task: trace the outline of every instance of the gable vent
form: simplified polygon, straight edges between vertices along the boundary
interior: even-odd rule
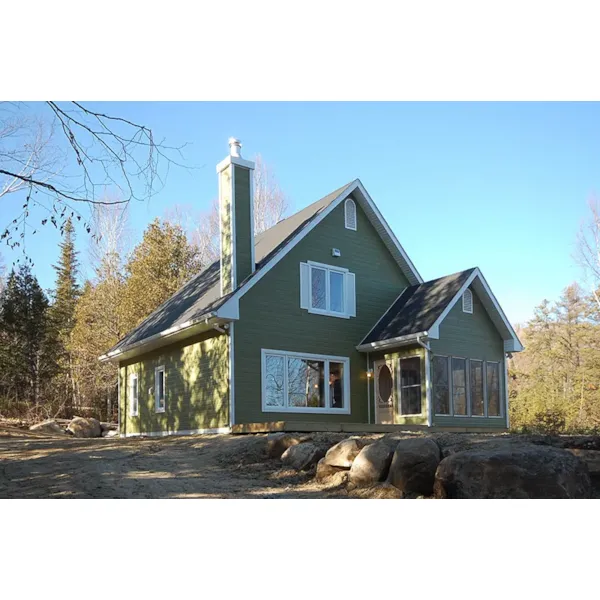
[[[464,293],[462,297],[462,306],[463,312],[471,314],[473,313],[473,296],[471,290],[467,289]]]
[[[353,199],[348,198],[345,202],[345,228],[356,231],[357,229],[357,220],[356,205]]]

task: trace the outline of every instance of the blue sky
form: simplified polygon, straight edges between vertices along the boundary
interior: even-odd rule
[[[600,105],[596,103],[350,103],[206,103],[112,102],[87,105],[146,125],[171,145],[188,144],[183,153],[192,170],[171,168],[165,189],[148,202],[131,205],[131,221],[137,241],[147,223],[175,204],[187,204],[205,210],[217,193],[215,166],[228,153],[227,138],[233,135],[243,140],[243,156],[250,159],[259,152],[273,170],[296,211],[356,177],[360,178],[425,280],[474,266],[479,266],[512,322],[523,322],[531,316],[533,308],[545,298],[556,299],[564,287],[581,275],[572,257],[578,226],[587,213],[587,201],[600,185]],[[27,251],[35,262],[35,271],[44,289],[53,287],[58,237],[50,227],[27,239]],[[18,255],[1,246],[0,251],[8,268]],[[2,217],[20,205],[17,197],[3,204]],[[85,262],[86,234],[80,231],[77,238]]]

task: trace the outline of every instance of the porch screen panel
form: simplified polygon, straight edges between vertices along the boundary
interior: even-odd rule
[[[421,414],[421,361],[420,357],[412,357],[400,360],[400,412],[404,415],[412,415]]]
[[[467,383],[466,372],[466,360],[462,358],[456,358],[452,357],[452,379],[453,399],[454,415],[458,415],[462,416],[467,415],[467,398],[466,387]]]
[[[435,414],[440,415],[450,415],[450,398],[449,375],[448,357],[444,356],[434,356],[432,361],[433,367],[433,388],[434,398]]]
[[[487,380],[488,416],[501,416],[500,407],[499,373],[499,363],[488,363],[486,364]]]

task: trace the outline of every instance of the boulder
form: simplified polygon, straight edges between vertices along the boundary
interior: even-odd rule
[[[368,445],[363,448],[353,462],[349,472],[349,482],[353,485],[359,487],[370,486],[384,480],[387,476],[394,451],[387,443],[380,441]]]
[[[330,465],[326,463],[324,457],[318,462],[315,477],[315,481],[322,483],[329,482],[332,478],[336,477],[338,473],[348,473],[348,469],[341,467],[337,467]]]
[[[430,438],[401,439],[397,445],[390,466],[387,482],[400,490],[404,496],[412,496],[421,495],[430,496],[433,492],[436,471],[441,458],[439,446]]]
[[[301,440],[300,438],[289,433],[282,432],[278,432],[267,435],[267,451],[269,458],[274,458],[279,459],[286,450],[291,446],[299,444]]]
[[[76,437],[81,438],[86,438],[101,437],[102,431],[100,423],[97,419],[93,418],[74,417],[69,424],[66,430],[71,433]]]
[[[30,426],[29,430],[38,432],[39,433],[44,433],[64,435],[66,433],[64,428],[59,425],[56,421],[52,419]]]
[[[569,448],[569,451],[576,456],[586,464],[591,480],[598,482],[600,482],[600,450],[573,449]]]
[[[570,452],[554,447],[514,441],[508,441],[504,443],[481,444],[476,448],[455,453],[442,460],[437,469],[434,488],[435,498],[534,498],[538,499],[561,498],[589,498],[591,491],[590,479],[586,464]]]
[[[100,422],[100,425],[103,436],[105,434],[104,433],[109,431],[116,430],[117,430],[118,426],[114,423]]]
[[[362,449],[368,442],[355,438],[348,438],[331,447],[327,452],[325,456],[325,461],[328,465],[336,467],[349,468]]]
[[[397,488],[387,483],[380,484],[364,488],[356,488],[350,491],[350,495],[355,498],[370,499],[400,499],[404,498],[403,493]]]
[[[318,463],[324,457],[324,452],[315,445],[307,441],[306,443],[296,444],[287,448],[281,457],[283,464],[288,467],[293,468],[299,471],[309,469]]]
[[[107,438],[117,437],[119,435],[118,432],[118,431],[111,429],[110,430],[106,430],[102,432],[102,437]]]

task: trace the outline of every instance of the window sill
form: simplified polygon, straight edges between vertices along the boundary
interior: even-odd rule
[[[308,313],[315,314],[325,316],[330,316],[340,318],[349,319],[350,317],[348,314],[322,310],[316,309],[308,309]]]
[[[138,417],[139,415],[139,413],[135,412],[137,413],[130,413],[130,415],[128,416],[133,417]]]
[[[262,412],[268,412],[298,414],[331,414],[348,415],[352,413],[349,408],[345,409],[341,409],[304,407],[288,408],[290,407],[268,407],[262,406]]]
[[[155,408],[155,413],[165,413],[165,408]]]

